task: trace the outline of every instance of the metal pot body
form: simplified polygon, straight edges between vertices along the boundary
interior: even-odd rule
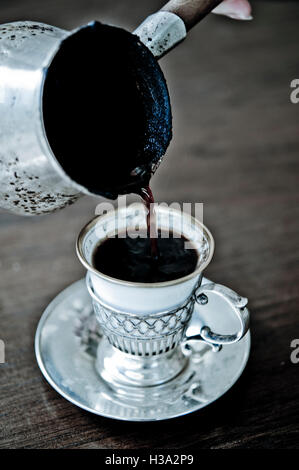
[[[121,194],[132,191],[115,188],[115,193],[101,190],[94,191],[71,177],[70,172],[66,173],[52,151],[46,135],[43,117],[43,92],[46,73],[53,59],[60,49],[63,41],[84,28],[92,28],[97,26],[96,21],[70,32],[45,24],[29,21],[6,23],[0,26],[0,117],[1,121],[0,134],[0,207],[20,215],[36,215],[49,213],[73,203],[82,194],[98,194],[114,198]],[[186,32],[183,21],[173,13],[159,12],[145,20],[135,33],[140,39],[139,46],[136,50],[136,60],[134,64],[140,80],[140,90],[146,101],[145,111],[147,122],[143,150],[148,159],[136,172],[136,181],[144,166],[150,175],[155,172],[169,144],[171,137],[171,112],[168,91],[163,74],[155,58],[159,58],[186,36]],[[132,35],[132,44],[136,42],[136,36]],[[143,42],[148,48],[142,47]]]
[[[52,26],[29,21],[4,24],[0,26],[0,110],[1,121],[0,134],[0,204],[2,208],[20,215],[44,214],[71,204],[80,196],[80,188],[65,173],[56,160],[47,141],[43,124],[42,109],[42,95],[45,72],[62,41],[72,33]]]

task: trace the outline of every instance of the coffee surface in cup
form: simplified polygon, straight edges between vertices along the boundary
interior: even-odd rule
[[[136,282],[149,283],[171,281],[185,276],[193,272],[197,266],[198,258],[198,251],[194,248],[185,248],[185,242],[189,241],[184,237],[169,233],[169,238],[163,238],[164,234],[158,229],[157,247],[159,255],[156,257],[152,257],[151,246],[151,240],[148,236],[135,238],[117,236],[114,238],[109,238],[99,244],[95,249],[93,253],[92,262],[94,268],[102,273],[114,278],[127,281]]]

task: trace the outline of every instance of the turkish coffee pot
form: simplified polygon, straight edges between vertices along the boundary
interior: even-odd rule
[[[185,38],[186,32],[219,4],[221,0],[172,0],[156,13],[148,17],[132,34],[123,29],[95,22],[90,23],[70,32],[48,25],[31,21],[7,23],[0,26],[0,102],[1,116],[0,139],[0,175],[1,207],[20,215],[31,215],[48,213],[71,204],[83,194],[100,195],[113,199],[122,194],[138,192],[140,188],[148,184],[150,178],[157,168],[170,142],[172,133],[171,110],[166,82],[157,60]]]

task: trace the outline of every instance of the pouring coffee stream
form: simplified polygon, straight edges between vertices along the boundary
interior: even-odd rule
[[[156,220],[154,210],[154,197],[151,189],[149,185],[147,187],[141,188],[140,194],[144,202],[145,206],[147,210],[147,235],[151,241],[151,256],[153,261],[159,257],[158,245],[157,240],[158,235],[156,225]]]

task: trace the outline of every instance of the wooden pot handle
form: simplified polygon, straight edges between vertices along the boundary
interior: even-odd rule
[[[161,11],[167,11],[175,14],[181,18],[184,21],[187,31],[189,30],[200,21],[217,6],[223,1],[221,0],[171,0],[161,8]]]

